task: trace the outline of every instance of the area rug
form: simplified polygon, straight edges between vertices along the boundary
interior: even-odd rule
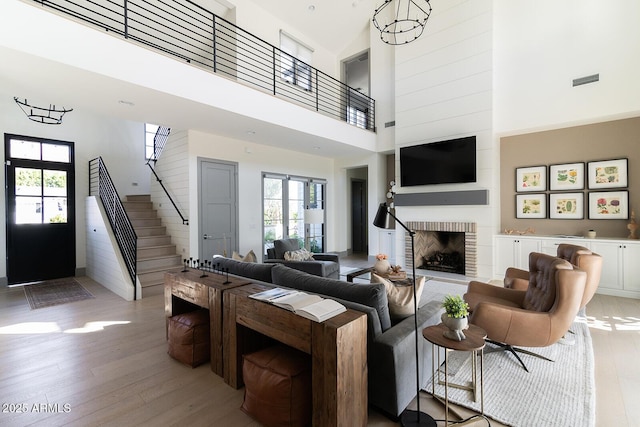
[[[31,309],[37,309],[47,307],[94,298],[92,294],[73,278],[65,278],[47,281],[36,284],[27,285],[23,286],[24,292]]]
[[[575,341],[574,345],[556,344],[543,348],[529,348],[533,351],[554,360],[553,362],[526,355],[521,355],[530,372],[526,372],[512,355],[502,352],[487,353],[490,343],[485,347],[484,362],[484,415],[507,425],[520,427],[533,426],[578,426],[591,427],[595,425],[595,389],[593,348],[590,333],[584,317],[578,317],[571,329],[576,334],[569,334]],[[449,352],[450,381],[463,384],[471,379],[471,359],[468,352]],[[480,412],[480,398],[477,403],[472,400],[471,392],[449,387],[449,401]],[[436,384],[435,395],[444,399],[444,386]],[[424,390],[431,394],[432,386],[430,381]]]

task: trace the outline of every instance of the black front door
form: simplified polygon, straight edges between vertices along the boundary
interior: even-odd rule
[[[73,143],[5,134],[6,205],[6,233],[7,273],[8,283],[12,284],[74,276],[76,255],[75,246],[74,150]]]

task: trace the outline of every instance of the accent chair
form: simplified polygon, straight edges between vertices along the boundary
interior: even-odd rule
[[[560,340],[567,332],[573,323],[578,312],[585,292],[587,273],[575,267],[568,261],[546,254],[532,252],[529,256],[529,284],[526,290],[511,289],[475,281],[470,282],[464,298],[471,310],[470,323],[483,328],[487,333],[487,341],[513,354],[528,373],[528,369],[517,353],[527,354],[550,360],[538,354],[515,346],[546,347]]]

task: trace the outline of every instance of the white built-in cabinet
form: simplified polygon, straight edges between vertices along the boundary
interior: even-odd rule
[[[379,233],[379,249],[378,253],[387,254],[389,261],[392,265],[396,265],[395,245],[396,247],[395,236],[395,230],[380,230]]]
[[[626,292],[637,292],[636,297],[640,298],[640,242],[617,241],[595,241],[591,243],[591,250],[599,254],[604,257],[603,269],[601,279],[601,284],[618,292],[611,294],[616,295],[627,296]]]
[[[499,277],[503,277],[507,268],[512,267],[528,270],[529,258],[529,252],[541,252],[541,245],[539,240],[509,236],[500,236],[495,239],[494,266],[494,274]]]
[[[635,240],[598,238],[594,239],[528,235],[521,236],[505,235],[495,235],[494,240],[494,273],[496,277],[503,278],[507,267],[515,267],[528,270],[528,257],[530,252],[540,252],[555,255],[559,244],[563,243],[574,244],[586,247],[603,257],[603,269],[597,293],[625,297],[640,298],[640,241]]]

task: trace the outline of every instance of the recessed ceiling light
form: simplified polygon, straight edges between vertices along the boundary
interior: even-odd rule
[[[318,146],[314,146],[313,149],[316,150],[320,150],[320,147]]]
[[[314,12],[315,10],[315,5],[312,4],[308,6],[308,11],[310,12]]]

